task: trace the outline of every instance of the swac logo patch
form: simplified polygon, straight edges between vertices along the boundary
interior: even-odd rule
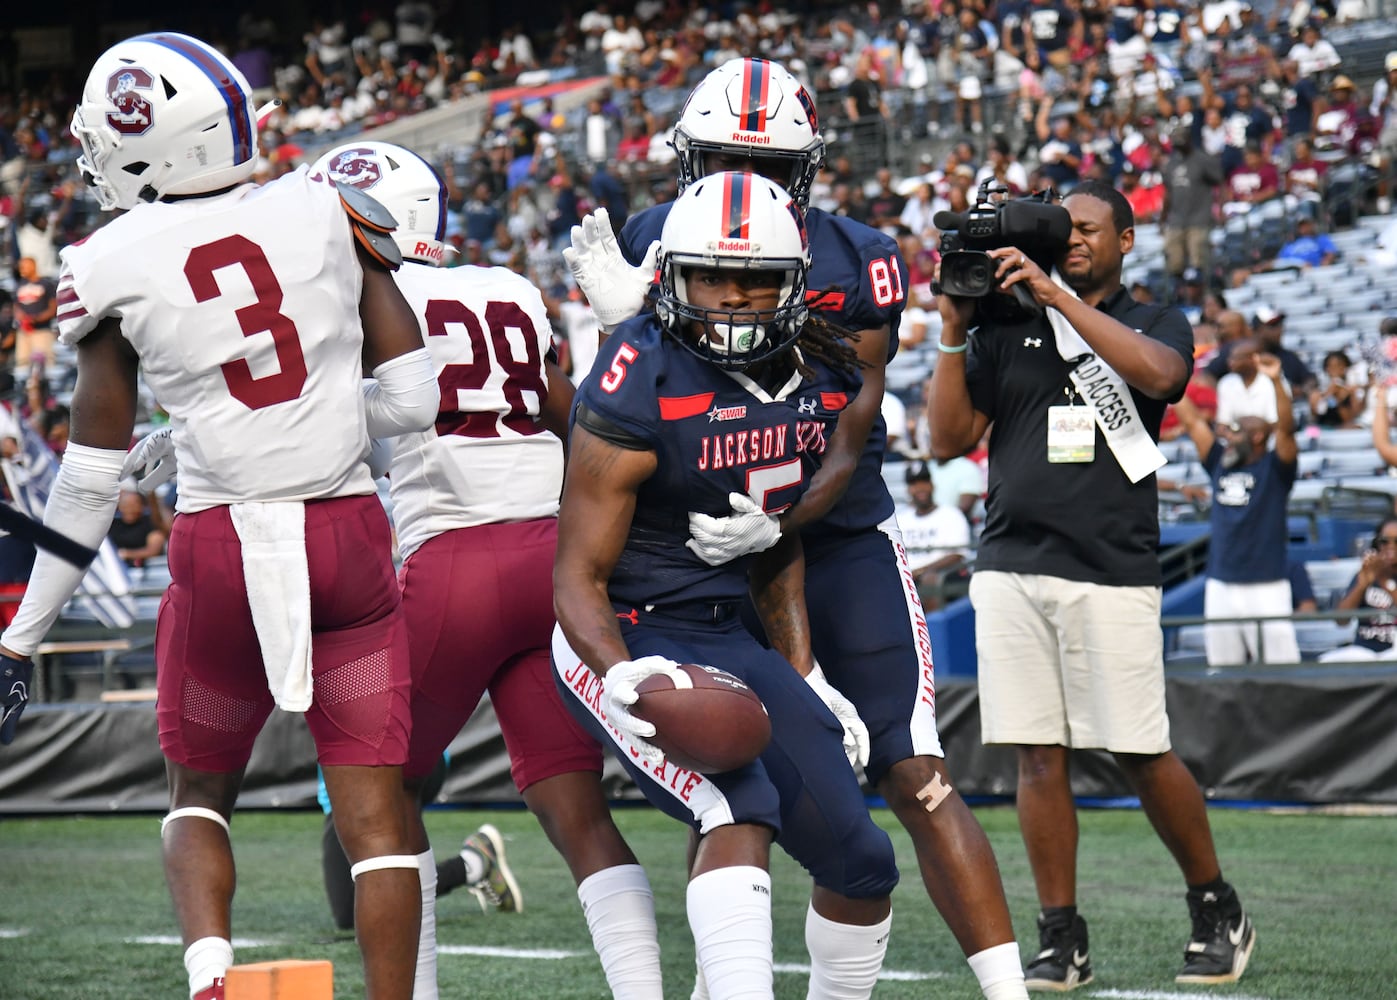
[[[347,150],[337,155],[328,166],[327,171],[331,179],[364,190],[371,188],[382,178],[382,172],[380,166],[373,157],[373,153],[370,149],[357,148]]]
[[[152,126],[154,117],[152,104],[138,92],[154,90],[154,77],[147,71],[137,66],[127,66],[113,73],[108,77],[106,93],[115,110],[107,112],[106,119],[108,125],[120,134],[126,136],[137,136],[145,134]]]

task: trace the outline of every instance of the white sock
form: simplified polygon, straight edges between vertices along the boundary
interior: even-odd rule
[[[226,975],[227,970],[233,963],[233,947],[228,939],[211,936],[194,941],[184,952],[184,963],[188,974],[189,990],[191,998],[197,993],[213,985],[215,980]]]
[[[891,926],[891,914],[878,924],[866,926],[835,923],[818,914],[811,904],[807,911],[805,938],[811,961],[811,971],[807,1000],[865,1000],[871,995],[884,960]]]
[[[750,866],[735,866],[713,870],[690,880],[687,891],[687,912],[700,967],[712,1000],[769,1000],[773,995],[773,973],[770,877],[765,870]]]
[[[659,1000],[663,997],[659,947],[652,889],[641,865],[627,864],[604,869],[584,879],[576,889],[593,942],[615,1000]]]
[[[437,877],[434,854],[430,846],[426,851],[417,855],[422,904],[418,951],[413,994],[413,1000],[438,1000],[435,907]]]
[[[967,962],[977,978],[984,997],[988,1000],[1028,1000],[1018,943],[1012,941],[985,949],[967,958]]]
[[[466,886],[475,886],[485,876],[487,869],[487,861],[478,851],[463,847],[459,853],[465,864],[466,880]]]

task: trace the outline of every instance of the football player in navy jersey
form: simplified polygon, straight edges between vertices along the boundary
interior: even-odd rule
[[[841,415],[819,469],[800,501],[778,514],[736,506],[731,517],[691,519],[695,551],[715,565],[799,533],[804,543],[806,600],[814,610],[811,640],[818,662],[810,676],[828,678],[858,711],[841,719],[868,777],[912,836],[926,889],[969,960],[986,998],[1024,998],[1022,967],[994,855],[978,822],[950,783],[936,728],[934,679],[929,634],[881,472],[887,430],[880,414],[885,366],[895,353],[908,276],[892,239],[863,224],[810,207],[805,214],[812,256],[807,293],[809,308],[849,331],[863,366],[864,389]],[[738,58],[711,72],[689,96],[674,133],[682,191],[713,170],[745,170],[780,181],[802,205],[825,154],[812,100],[799,82],[775,62]],[[601,211],[583,221],[564,256],[602,324],[608,330],[642,308],[654,274],[655,241],[674,206],[665,203],[631,217],[616,242]]]
[[[812,967],[809,997],[868,997],[881,967],[891,923],[890,893],[898,878],[889,837],[869,818],[857,780],[845,760],[833,688],[822,692],[801,678],[812,668],[798,533],[763,551],[713,566],[691,548],[690,511],[722,516],[743,503],[776,514],[797,501],[817,467],[831,428],[860,388],[857,357],[826,322],[809,318],[804,300],[808,247],[800,211],[781,187],[755,174],[719,173],[696,181],[675,204],[660,238],[661,292],[654,312],[625,323],[609,338],[577,396],[559,525],[554,591],[559,624],[554,639],[555,679],[574,713],[614,751],[649,801],[701,834],[687,893],[687,910],[701,970],[713,998],[773,996],[769,854],[773,839],[808,870],[816,881],[805,926]],[[640,681],[655,674],[677,675],[680,662],[711,664],[739,676],[759,695],[772,719],[772,743],[754,763],[723,774],[698,774],[679,768],[650,743],[656,728],[630,713]],[[743,627],[738,612],[750,586],[772,642],[766,649]]]

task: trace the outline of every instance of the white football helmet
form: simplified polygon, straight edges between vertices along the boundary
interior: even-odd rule
[[[444,264],[447,191],[444,182],[431,165],[415,153],[398,145],[379,141],[361,141],[341,145],[322,155],[311,167],[311,174],[324,173],[332,180],[363,190],[384,206],[399,223],[393,236],[405,259],[438,266]]]
[[[160,32],[132,37],[108,49],[91,69],[70,127],[83,149],[77,163],[104,210],[125,209],[166,196],[210,193],[250,179],[258,159],[258,134],[247,81],[236,67],[212,46],[184,34]]]
[[[752,159],[754,169],[785,187],[800,207],[807,206],[810,187],[825,157],[825,143],[819,131],[814,101],[799,81],[778,63],[758,58],[743,58],[730,60],[709,73],[692,91],[681,112],[671,143],[677,154],[680,169],[679,192],[708,173],[723,169],[734,169],[734,165],[705,162],[705,156],[722,155]]]
[[[810,254],[803,213],[783,188],[759,174],[724,171],[698,179],[675,200],[663,226],[658,260],[660,294],[655,310],[663,328],[684,347],[705,360],[729,370],[741,369],[788,349],[798,337],[808,314],[805,296]],[[779,271],[782,281],[775,311],[734,312],[700,307],[690,303],[684,269],[689,268]],[[695,338],[687,328],[690,321],[712,326],[721,338],[721,343],[706,336]]]

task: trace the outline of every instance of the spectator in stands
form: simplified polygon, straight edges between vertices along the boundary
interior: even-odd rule
[[[1187,268],[1181,277],[1178,285],[1176,307],[1181,310],[1191,326],[1195,326],[1202,320],[1205,292],[1205,277],[1198,268]]]
[[[1281,105],[1284,109],[1285,131],[1288,141],[1292,143],[1300,139],[1312,137],[1315,131],[1315,121],[1318,112],[1324,105],[1323,96],[1314,80],[1299,73],[1298,62],[1292,58],[1287,58],[1279,64],[1279,72],[1273,72],[1272,77],[1281,80]]]
[[[17,366],[28,367],[33,359],[46,359],[52,356],[55,341],[52,324],[57,312],[57,276],[49,277],[40,276],[35,259],[26,256],[20,258],[17,269],[18,279],[14,294],[15,309],[18,328],[14,359]]]
[[[1381,614],[1366,615],[1359,620],[1353,643],[1327,652],[1320,656],[1320,662],[1339,662],[1389,660],[1397,657],[1397,615],[1392,611],[1397,604],[1397,517],[1388,516],[1378,524],[1373,534],[1369,549],[1365,552],[1359,569],[1345,594],[1335,606],[1335,610],[1376,611]],[[1348,619],[1339,619],[1340,624],[1346,624]]]
[[[1306,215],[1296,221],[1295,237],[1281,248],[1270,265],[1270,269],[1298,268],[1303,269],[1331,264],[1339,258],[1339,250],[1327,234],[1318,234],[1315,221]]]
[[[160,508],[159,501],[152,495],[149,499],[134,489],[123,489],[120,494],[116,512],[108,536],[116,546],[120,558],[131,567],[144,567],[149,560],[163,555],[169,534],[169,519]]]
[[[883,94],[882,86],[876,76],[872,51],[865,50],[859,54],[855,66],[853,79],[849,82],[844,101],[844,111],[855,127],[860,142],[881,153],[885,148],[885,125],[890,119],[890,113]]]
[[[974,520],[977,506],[985,494],[986,485],[984,468],[969,457],[963,455],[945,460],[937,460],[933,468],[933,480],[935,491],[935,502],[938,506],[953,507],[959,510],[967,519]]]
[[[1259,364],[1260,348],[1256,338],[1244,338],[1233,343],[1227,355],[1226,362],[1230,370],[1217,381],[1217,411],[1215,419],[1218,424],[1231,425],[1245,418],[1253,417],[1266,422],[1275,422],[1278,418],[1275,394],[1268,379],[1261,377]]]
[[[1275,198],[1280,192],[1280,181],[1279,174],[1274,164],[1266,160],[1259,145],[1255,143],[1248,143],[1244,153],[1243,162],[1228,175],[1226,201],[1223,207],[1224,214],[1228,216],[1248,213],[1257,205]]]
[[[1309,407],[1315,423],[1321,427],[1354,427],[1365,406],[1364,389],[1361,384],[1354,384],[1350,381],[1351,363],[1345,351],[1335,350],[1325,355],[1322,368],[1323,372],[1319,383],[1308,395]]]
[[[940,505],[936,502],[931,470],[925,462],[908,464],[905,476],[911,507],[899,509],[897,518],[909,567],[925,610],[934,610],[942,606],[947,598],[946,585],[955,581],[963,586],[969,581],[965,568],[971,555],[971,529],[965,514],[957,507]]]
[[[1083,155],[1081,147],[1072,135],[1072,119],[1064,115],[1052,119],[1051,114],[1054,102],[1051,97],[1044,97],[1034,124],[1039,143],[1038,158],[1044,175],[1059,193],[1066,194],[1079,181]],[[1034,0],[1035,4],[1045,0]]]
[[[1300,77],[1314,77],[1340,64],[1341,60],[1332,43],[1321,37],[1319,25],[1313,21],[1307,21],[1300,31],[1300,39],[1289,50],[1286,55],[1287,60],[1295,62]]]
[[[1315,158],[1313,144],[1307,137],[1294,142],[1290,163],[1286,170],[1283,183],[1288,205],[1294,204],[1299,212],[1310,217],[1317,216],[1324,197],[1326,176],[1328,164]]]
[[[1163,169],[1165,196],[1161,216],[1167,273],[1177,278],[1190,266],[1206,274],[1211,266],[1210,232],[1213,221],[1214,191],[1224,182],[1218,159],[1194,147],[1192,132],[1186,128],[1176,128],[1171,135],[1172,152]]]
[[[1265,621],[1211,622],[1205,628],[1205,650],[1209,667],[1243,664],[1247,662],[1299,663],[1300,655],[1292,619],[1292,598],[1286,559],[1288,498],[1296,477],[1298,448],[1294,433],[1293,414],[1279,359],[1263,354],[1256,364],[1272,395],[1272,404],[1278,417],[1273,426],[1258,416],[1243,416],[1227,424],[1219,413],[1218,434],[1186,398],[1175,408],[1211,479],[1213,500],[1210,510],[1211,539],[1205,587],[1205,616],[1209,618],[1259,618]],[[1274,446],[1267,446],[1274,425]]]
[[[870,197],[868,205],[868,224],[885,232],[889,235],[894,235],[902,213],[907,203],[907,198],[894,190],[892,170],[881,166],[876,172],[877,191]]]
[[[1142,174],[1128,159],[1122,166],[1121,172],[1118,182],[1120,189],[1130,203],[1138,224],[1151,224],[1159,221],[1165,202],[1165,188],[1158,175],[1151,171]]]
[[[1294,390],[1300,393],[1308,393],[1316,383],[1316,377],[1305,362],[1298,354],[1282,345],[1286,314],[1266,305],[1257,306],[1253,321],[1253,330],[1261,351],[1278,357],[1281,361],[1285,379]]]

